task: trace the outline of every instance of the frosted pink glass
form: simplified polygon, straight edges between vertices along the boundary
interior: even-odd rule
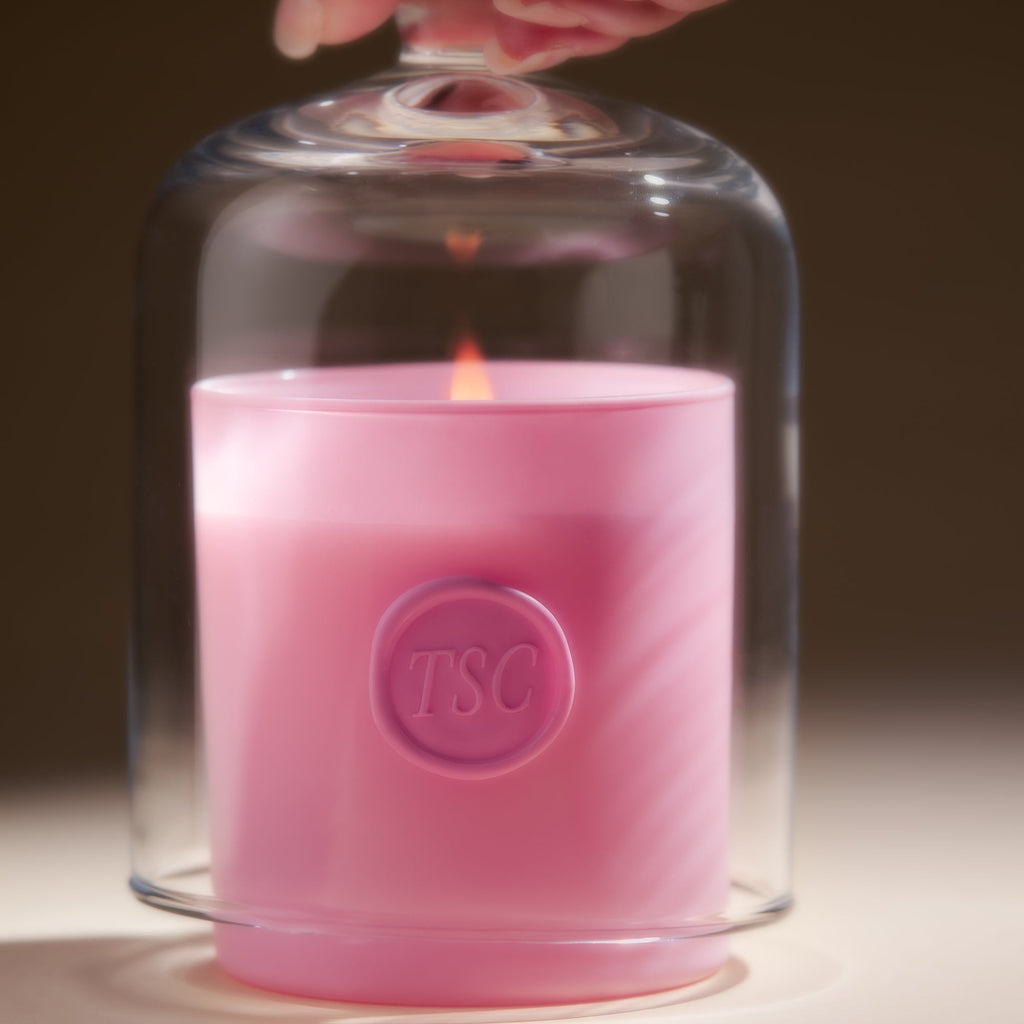
[[[495,402],[453,402],[445,398],[452,367],[440,364],[325,369],[211,379],[192,390],[202,686],[215,891],[264,927],[217,926],[218,954],[227,971],[257,985],[317,997],[386,1003],[488,1005],[578,1001],[660,990],[704,978],[724,962],[727,941],[706,924],[726,903],[733,584],[733,385],[708,372],[634,365],[497,362],[489,365]],[[373,644],[389,609],[417,586],[451,580],[485,581],[539,604],[563,632],[574,675],[571,708],[537,752],[495,774],[465,774],[407,755],[374,715]],[[523,647],[517,671],[528,672],[535,654]],[[506,712],[525,702],[508,691]]]

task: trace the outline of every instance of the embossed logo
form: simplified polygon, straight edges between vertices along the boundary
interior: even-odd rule
[[[461,578],[435,581],[415,588],[396,601],[381,620],[374,642],[371,687],[373,712],[379,728],[405,757],[443,774],[464,777],[489,777],[505,773],[532,759],[553,740],[568,716],[573,697],[573,668],[565,637],[553,616],[538,602],[523,593],[482,580]]]

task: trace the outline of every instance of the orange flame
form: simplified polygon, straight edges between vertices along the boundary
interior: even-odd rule
[[[449,253],[456,262],[469,263],[473,261],[476,256],[482,241],[482,234],[479,230],[469,231],[463,231],[453,228],[446,232],[445,241]]]
[[[473,401],[490,400],[494,398],[493,390],[486,370],[484,358],[478,345],[472,334],[467,332],[460,337],[456,349],[450,394],[451,399],[457,401]]]

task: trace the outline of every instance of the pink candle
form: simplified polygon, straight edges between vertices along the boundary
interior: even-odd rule
[[[733,577],[733,388],[726,378],[707,372],[639,365],[497,362],[487,366],[495,394],[492,401],[449,401],[450,363],[321,369],[209,379],[193,388],[193,416],[202,688],[216,894],[264,927],[217,926],[218,955],[228,971],[257,985],[316,997],[387,1003],[489,1005],[589,1000],[674,987],[706,976],[723,963],[727,945],[707,924],[726,902]]]

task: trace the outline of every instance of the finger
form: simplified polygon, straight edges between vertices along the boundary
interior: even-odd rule
[[[685,16],[717,5],[726,1],[724,0],[655,0],[659,5],[667,9],[675,11]]]
[[[345,43],[356,39],[376,29],[395,13],[399,0],[321,0],[324,10],[324,26],[321,42],[327,44]]]
[[[538,71],[551,67],[575,56],[590,56],[611,51],[626,42],[624,38],[608,36],[585,28],[560,28],[530,23],[500,13],[496,21],[495,37],[484,50],[491,69],[503,74]]]
[[[358,38],[376,28],[394,13],[399,0],[279,0],[274,23],[274,38],[276,46],[286,56],[296,59],[308,57],[322,44],[344,43]]]
[[[273,37],[276,46],[283,55],[292,59],[303,59],[313,54],[319,44],[322,28],[322,8],[319,0],[280,0],[276,10],[273,28]]]
[[[583,27],[602,34],[625,37],[648,35],[668,27],[682,18],[683,14],[670,10],[652,0],[540,0],[494,0],[494,5],[502,14],[531,23],[552,27]]]
[[[520,20],[551,27],[578,27],[583,25],[586,20],[584,16],[569,9],[566,5],[555,0],[493,0],[494,6],[498,12]]]
[[[653,0],[562,0],[562,7],[582,19],[582,24],[593,31],[612,36],[631,37],[645,36],[665,29],[682,19],[685,14],[667,8]]]

